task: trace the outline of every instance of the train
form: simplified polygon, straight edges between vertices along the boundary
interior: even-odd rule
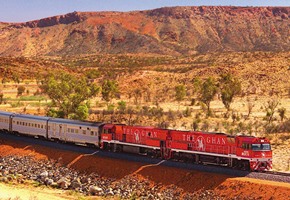
[[[0,130],[13,134],[21,134],[54,141],[92,146],[96,148],[117,152],[126,152],[151,156],[168,160],[170,159],[185,162],[191,162],[199,164],[207,164],[223,166],[238,169],[252,171],[268,171],[272,169],[272,152],[270,142],[267,138],[241,135],[234,136],[223,133],[164,129],[147,126],[131,126],[123,124],[119,124],[99,122],[91,122],[32,115],[15,113],[0,111]]]

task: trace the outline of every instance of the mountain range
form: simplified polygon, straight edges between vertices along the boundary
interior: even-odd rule
[[[140,54],[183,55],[190,55],[198,53],[216,52],[273,51],[290,51],[290,7],[242,7],[202,6],[200,7],[166,7],[152,10],[125,12],[77,12],[21,23],[0,23],[0,56],[71,56],[83,54],[117,54],[121,53]]]

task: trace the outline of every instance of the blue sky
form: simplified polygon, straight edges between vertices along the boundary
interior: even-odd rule
[[[245,6],[290,6],[290,0],[0,0],[0,22],[24,22],[28,21],[57,15],[64,14],[75,11],[121,11],[144,10],[157,8],[161,7],[178,6],[189,6],[212,5],[222,5]]]

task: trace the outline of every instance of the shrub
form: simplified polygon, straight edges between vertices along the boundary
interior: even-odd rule
[[[281,121],[283,122],[284,118],[285,118],[286,108],[282,107],[283,108],[279,108],[278,111]]]
[[[191,110],[188,106],[183,112],[183,115],[186,117],[191,117],[192,109]]]
[[[122,101],[118,102],[118,107],[117,107],[120,112],[123,113],[125,112],[126,108],[126,102],[125,101]]]
[[[17,91],[17,95],[20,96],[24,93],[26,88],[23,86],[18,86]]]
[[[191,99],[191,104],[189,105],[194,106],[196,103],[196,99],[194,98]]]

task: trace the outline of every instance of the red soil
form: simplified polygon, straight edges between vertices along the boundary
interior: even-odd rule
[[[239,199],[290,199],[290,184],[286,183],[282,183],[246,178],[234,178],[224,175],[213,174],[179,169],[161,166],[157,166],[151,165],[145,166],[141,163],[124,161],[122,160],[106,158],[95,156],[83,155],[62,150],[58,150],[36,145],[29,145],[22,143],[4,140],[0,140],[0,157],[10,155],[19,155],[21,156],[28,155],[32,156],[36,159],[52,159],[70,167],[86,173],[95,172],[101,176],[119,179],[127,175],[133,174],[135,173],[142,177],[163,185],[165,187],[173,184],[177,186],[185,192],[193,192],[203,190],[213,190],[222,197],[229,199],[232,199],[236,197]]]

